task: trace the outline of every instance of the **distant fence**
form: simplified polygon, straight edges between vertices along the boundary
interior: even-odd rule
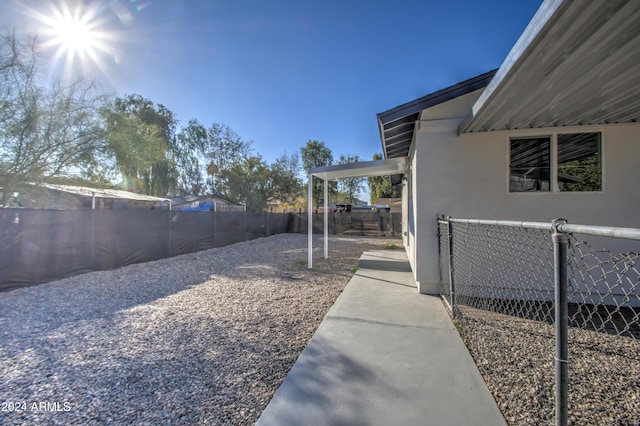
[[[469,348],[510,424],[547,424],[555,418],[557,424],[640,424],[640,229],[574,225],[561,221],[552,223],[469,220],[442,217],[438,220],[440,252],[441,294],[459,325]],[[533,405],[534,410],[522,410]]]
[[[212,212],[123,209],[89,210],[46,210],[8,208],[0,210],[0,291],[27,286],[92,271],[114,269],[125,265],[160,259],[281,233],[307,233],[307,213],[301,211],[289,213]],[[333,234],[372,235],[401,235],[400,215],[386,212],[343,212],[337,215],[331,212],[328,231]],[[313,213],[314,232],[322,233],[323,213]]]
[[[367,211],[355,210],[351,212],[336,212],[332,211],[328,212],[328,233],[333,234],[362,235],[374,236],[377,235],[392,236],[396,236],[400,237],[402,232],[402,217],[401,213],[392,213],[384,211]],[[293,217],[291,232],[298,233],[307,233],[308,216],[306,211],[300,210],[297,212],[292,213]],[[314,233],[322,233],[324,225],[324,212],[321,210],[317,210],[312,213],[313,221],[313,227]]]
[[[291,214],[272,213],[224,212],[191,212],[156,210],[75,210],[71,211],[18,209],[0,209],[0,290],[22,287],[91,271],[112,269],[129,264],[159,259],[291,231],[293,218]]]

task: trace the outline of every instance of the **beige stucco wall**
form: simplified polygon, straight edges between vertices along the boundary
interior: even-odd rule
[[[410,193],[408,225],[409,256],[420,291],[424,293],[437,293],[439,277],[437,227],[436,215],[443,214],[460,218],[501,219],[511,220],[548,221],[558,217],[566,218],[572,223],[640,228],[640,124],[592,126],[494,132],[457,135],[457,128],[461,118],[445,120],[422,120],[416,130],[412,154],[410,187],[406,190]],[[509,138],[514,136],[545,135],[560,133],[602,131],[603,191],[599,193],[508,193],[509,168]]]

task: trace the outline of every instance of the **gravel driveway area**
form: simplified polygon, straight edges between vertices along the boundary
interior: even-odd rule
[[[127,266],[116,270],[95,272],[0,294],[0,425],[25,424],[254,424],[333,303],[348,282],[363,251],[382,248],[389,243],[400,245],[399,239],[331,236],[329,259],[321,259],[322,239],[314,236],[314,269],[307,270],[307,235],[283,234],[152,262]]]

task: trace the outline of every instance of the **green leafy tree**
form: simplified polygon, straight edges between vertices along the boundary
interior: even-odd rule
[[[96,90],[94,84],[80,78],[65,84],[58,82],[46,86],[39,74],[44,70],[38,54],[39,41],[35,36],[21,36],[12,31],[7,31],[0,36],[0,185],[3,189],[2,205],[6,205],[11,193],[26,182],[37,182],[57,177],[87,177],[95,164],[99,153],[104,143],[104,132],[98,112],[105,100]]]
[[[309,140],[305,146],[306,147],[301,148],[301,156],[304,169],[307,171],[312,168],[329,166],[333,164],[333,156],[331,150],[325,146],[324,142],[313,140]],[[313,179],[312,196],[317,208],[324,196],[323,182],[319,179]],[[335,182],[329,182],[328,189],[330,196],[333,196],[337,191]]]
[[[125,190],[145,193],[151,195],[159,195],[152,190],[154,167],[165,160],[168,147],[160,129],[157,125],[145,123],[138,116],[120,111],[110,109],[103,112],[106,125],[109,144],[109,148],[115,160],[115,166],[123,179]]]
[[[210,189],[207,179],[207,161],[205,155],[207,145],[208,137],[207,129],[195,119],[189,121],[188,125],[180,130],[177,135],[176,154],[175,158],[177,173],[177,184],[179,192],[186,194],[200,195],[209,193]]]
[[[297,162],[297,156],[288,156],[284,153],[269,166],[260,155],[250,155],[241,160],[234,163],[218,173],[221,195],[240,203],[245,204],[249,211],[263,211],[269,202],[278,201],[291,204],[300,193],[301,184],[297,174],[298,167]]]
[[[109,146],[115,156],[118,168],[125,180],[139,182],[141,187],[136,189],[145,194],[159,196],[166,196],[175,188],[177,180],[176,176],[175,159],[179,152],[176,142],[176,132],[177,122],[172,112],[161,104],[155,104],[150,100],[134,93],[124,98],[116,98],[111,107],[103,111],[107,123]]]
[[[298,176],[300,169],[300,165],[299,158],[297,154],[288,155],[284,153],[273,162],[269,167],[270,171],[271,188],[270,201],[278,201],[290,206],[293,205],[300,196],[302,191],[302,181]]]
[[[368,182],[370,194],[370,201],[373,205],[378,198],[396,198],[401,196],[400,188],[394,188],[391,184],[389,176],[375,176],[368,178]],[[372,160],[383,160],[383,155],[379,153],[375,153]]]
[[[246,205],[247,210],[252,211],[263,211],[270,198],[271,192],[270,172],[268,166],[259,155],[247,157],[240,161],[236,162],[219,172],[220,185],[224,187],[224,195],[229,198],[235,201]]]
[[[355,205],[356,202],[361,191],[364,190],[364,186],[365,178],[344,178],[339,181],[338,186],[340,191],[344,193],[346,202]],[[341,155],[338,161],[338,164],[349,164],[361,161],[358,155]]]
[[[222,194],[226,191],[222,177],[224,172],[235,166],[239,163],[243,163],[251,157],[251,142],[242,140],[240,136],[230,128],[224,124],[220,123],[213,123],[207,131],[207,139],[203,153],[206,163],[207,184],[210,191],[216,194]]]

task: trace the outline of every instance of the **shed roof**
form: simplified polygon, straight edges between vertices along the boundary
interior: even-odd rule
[[[41,183],[39,184],[33,184],[33,185],[58,191],[70,193],[82,196],[90,197],[95,196],[99,198],[122,199],[139,201],[158,202],[166,202],[171,201],[167,198],[161,198],[142,194],[138,194],[120,190],[95,188],[55,184]]]

